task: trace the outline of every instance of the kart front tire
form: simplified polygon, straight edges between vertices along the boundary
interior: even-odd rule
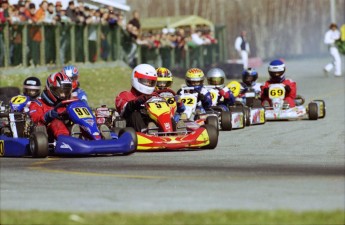
[[[33,158],[43,158],[47,157],[49,152],[48,147],[48,139],[47,135],[43,132],[39,131],[40,132],[33,132],[30,137],[29,140],[30,151]]]
[[[215,149],[218,143],[218,131],[214,126],[207,124],[203,125],[203,126],[206,130],[208,134],[209,138],[209,143],[208,145],[203,147],[203,149]]]
[[[137,150],[138,140],[136,132],[133,127],[127,127],[122,129],[119,132],[119,137],[126,132],[130,133],[132,137],[134,144],[135,147],[134,150],[131,151],[123,154],[124,155],[128,155],[132,154]]]
[[[309,120],[317,120],[318,118],[318,107],[317,103],[313,102],[312,102],[308,104],[308,112]]]
[[[101,124],[99,128],[100,131],[103,139],[108,140],[112,139],[111,132],[109,128],[104,124]]]
[[[205,124],[207,124],[215,127],[218,133],[219,129],[219,121],[217,116],[208,116],[206,119]]]
[[[325,117],[326,115],[326,105],[324,100],[315,100],[313,101],[318,102],[323,105],[322,111],[322,115],[318,117],[321,119]]]
[[[232,120],[231,116],[231,112],[229,111],[222,111],[221,114],[221,126],[222,130],[226,131],[230,131],[232,128],[232,124],[231,120]]]

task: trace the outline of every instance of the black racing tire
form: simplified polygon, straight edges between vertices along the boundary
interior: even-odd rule
[[[202,147],[202,149],[215,149],[217,147],[218,141],[218,131],[214,126],[207,124],[203,125],[203,126],[206,130],[208,134],[209,138],[209,142],[211,142],[206,146]]]
[[[232,120],[231,115],[232,115],[230,111],[222,111],[221,114],[221,126],[222,130],[227,131],[233,130],[232,129]]]
[[[119,132],[119,137],[126,132],[130,133],[132,137],[133,141],[135,147],[134,150],[131,151],[123,154],[123,155],[127,155],[126,156],[134,153],[135,151],[136,153],[138,143],[138,139],[137,134],[134,128],[130,127],[125,127],[127,128],[122,128]]]
[[[308,112],[309,120],[317,120],[318,118],[318,107],[317,103],[313,102],[312,102],[308,104]]]
[[[321,102],[322,105],[323,103],[322,114],[321,116],[318,117],[321,119],[325,117],[326,115],[326,105],[324,100],[313,100],[316,102]]]
[[[46,134],[44,132],[38,131],[39,132],[34,132],[30,135],[29,142],[31,156],[35,158],[43,158],[47,157],[49,153],[48,144],[48,138]]]
[[[208,116],[206,119],[205,124],[208,124],[215,127],[217,130],[218,132],[219,130],[219,121],[217,116]]]
[[[250,116],[250,109],[249,107],[245,107],[243,108],[244,122],[245,126],[249,126],[251,125],[250,118],[251,114]]]

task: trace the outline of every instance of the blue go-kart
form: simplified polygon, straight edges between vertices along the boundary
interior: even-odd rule
[[[60,115],[60,119],[65,122],[70,131],[70,136],[65,136],[61,135],[55,140],[47,131],[45,126],[37,126],[33,125],[26,112],[15,112],[4,110],[0,112],[0,156],[7,157],[18,157],[29,156],[41,158],[51,155],[76,156],[101,155],[116,154],[129,155],[135,152],[137,147],[137,137],[134,128],[124,128],[120,130],[118,134],[114,133],[105,125],[97,125],[95,117],[90,108],[85,102],[75,99],[61,102],[55,109],[65,105],[66,111]]]

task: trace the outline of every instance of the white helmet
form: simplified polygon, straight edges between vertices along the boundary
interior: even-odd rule
[[[224,86],[225,74],[223,70],[218,68],[212,68],[212,69],[208,71],[206,76],[209,85],[215,85],[217,87],[222,87]]]
[[[133,70],[132,75],[132,86],[139,92],[143,94],[152,94],[155,89],[155,88],[157,81],[157,76],[156,69],[152,66],[148,64],[141,64],[136,66]]]

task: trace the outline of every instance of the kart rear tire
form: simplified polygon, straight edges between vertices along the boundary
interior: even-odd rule
[[[312,102],[308,104],[308,112],[309,120],[317,120],[318,118],[318,107],[317,103],[313,102]]]
[[[244,122],[245,126],[249,126],[251,125],[250,118],[251,117],[250,112],[251,112],[249,107],[245,107],[243,108],[243,112],[245,123]]]
[[[44,132],[38,131],[39,132],[34,132],[30,135],[29,142],[30,152],[32,157],[37,158],[43,158],[47,157],[49,152],[48,145],[48,138],[46,134]]]
[[[202,126],[207,130],[207,132],[209,137],[209,141],[210,143],[206,146],[203,147],[203,149],[215,149],[217,147],[218,141],[218,131],[214,126],[207,124],[206,124]]]
[[[218,133],[219,129],[219,121],[217,116],[208,116],[206,119],[205,124],[207,124],[215,127]]]
[[[123,155],[127,155],[125,156],[132,154],[137,150],[138,140],[136,132],[134,128],[130,127],[125,127],[127,128],[122,128],[119,132],[119,137],[126,132],[130,133],[132,137],[133,141],[135,147],[134,150],[131,151],[123,154]]]
[[[232,124],[231,119],[232,121],[231,115],[232,115],[230,111],[222,111],[221,114],[221,126],[222,130],[226,131],[230,131],[232,128]]]

